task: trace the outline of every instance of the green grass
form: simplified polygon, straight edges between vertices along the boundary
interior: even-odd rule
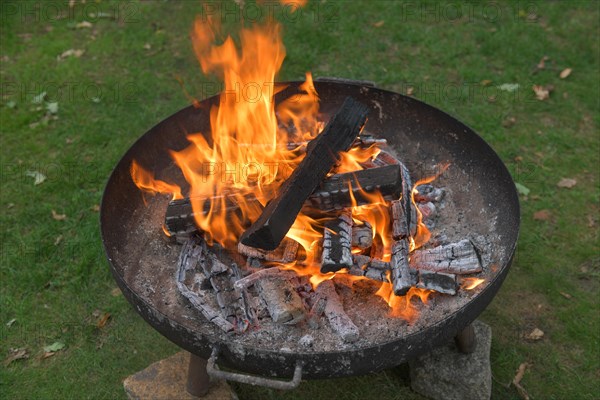
[[[527,198],[522,198],[522,227],[516,259],[504,286],[481,318],[493,327],[492,364],[494,378],[493,398],[519,399],[514,388],[505,388],[521,362],[533,363],[521,383],[535,399],[594,399],[600,394],[599,314],[600,264],[598,240],[599,209],[599,5],[595,2],[426,3],[362,2],[310,2],[297,19],[282,18],[287,56],[279,80],[298,79],[309,69],[316,76],[335,76],[376,81],[380,87],[403,92],[413,86],[414,95],[456,116],[479,132],[501,156],[517,181],[532,190]],[[124,398],[123,378],[178,350],[143,321],[122,296],[112,293],[115,286],[102,250],[96,210],[106,179],[122,154],[147,128],[188,104],[174,76],[182,77],[188,90],[201,96],[211,79],[201,76],[188,37],[194,15],[201,10],[196,1],[104,2],[78,2],[66,18],[57,18],[55,5],[67,12],[67,2],[1,2],[1,180],[0,359],[9,354],[9,349],[27,347],[30,357],[0,368],[0,389],[4,398]],[[359,378],[304,382],[297,391],[286,393],[235,385],[242,399],[307,398],[392,399],[421,398],[409,390],[407,368],[402,367]],[[44,122],[45,110],[31,100],[42,91],[59,104],[57,119]],[[534,84],[555,86],[548,100],[536,101],[530,86]],[[43,345],[62,340],[67,347],[50,358],[42,359]],[[522,337],[536,326],[546,333],[542,340],[531,344]],[[57,56],[68,49],[85,49],[83,56],[57,61]],[[105,327],[97,329],[95,309],[113,316]],[[37,187],[25,171],[41,171],[48,179]],[[565,177],[578,180],[573,189],[559,189],[556,182]],[[512,94],[494,88],[502,83],[519,83],[519,89]],[[549,221],[533,220],[534,212],[547,208],[552,213]],[[116,19],[91,17],[97,10],[118,15]],[[532,72],[543,55],[549,56],[545,69]],[[75,24],[86,19],[94,23],[92,28],[75,29]],[[567,79],[559,79],[558,73],[568,67],[574,70]],[[68,217],[64,221],[53,220],[51,210]]]

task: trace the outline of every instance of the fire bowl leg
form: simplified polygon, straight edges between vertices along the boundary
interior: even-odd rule
[[[454,340],[457,347],[460,352],[464,354],[468,354],[472,353],[475,349],[477,341],[473,324],[470,324],[459,333],[455,336]]]
[[[464,336],[473,338],[477,335],[477,341],[472,340],[468,343],[473,347],[470,352],[461,351],[458,344],[451,342],[409,361],[411,382],[411,386],[414,391],[434,400],[461,400],[465,399],[480,400],[489,400],[491,395],[492,383],[490,359],[491,337],[491,328],[483,322],[477,320],[467,330],[473,330],[473,332],[461,333],[457,336]]]
[[[210,380],[206,370],[207,360],[193,354],[190,354],[186,386],[187,392],[193,396],[202,397],[208,393],[210,385]]]

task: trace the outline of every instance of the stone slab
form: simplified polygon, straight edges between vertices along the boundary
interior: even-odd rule
[[[411,386],[414,391],[434,400],[487,400],[491,398],[492,381],[490,359],[490,353],[492,333],[490,326],[477,319],[473,324],[477,341],[473,353],[469,354],[460,353],[453,341],[446,345],[435,349],[409,362],[411,382]]]
[[[211,382],[211,387],[207,395],[203,397],[198,397],[190,395],[185,389],[187,378],[188,367],[190,354],[184,350],[168,358],[158,361],[152,364],[145,369],[134,374],[126,378],[123,383],[126,394],[130,400],[170,400],[174,399],[183,400],[237,400],[237,397],[225,380],[221,381]]]

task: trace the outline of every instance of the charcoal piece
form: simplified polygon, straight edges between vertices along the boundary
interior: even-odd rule
[[[277,279],[273,277],[268,277],[264,279],[261,279],[255,283],[259,295],[266,305],[273,322],[280,323],[294,324],[304,319],[304,306],[302,300],[296,291],[295,287],[287,280],[283,279]]]
[[[399,165],[388,165],[379,167],[332,175],[321,183],[317,188],[309,197],[305,204],[323,211],[327,211],[340,210],[352,206],[356,203],[358,205],[370,204],[371,200],[368,195],[378,191],[386,200],[394,199],[400,196],[402,188],[401,181],[402,177],[401,173],[401,169]]]
[[[419,270],[417,287],[419,288],[433,290],[444,294],[455,295],[458,287],[456,276],[457,275],[438,272],[434,272],[425,270]]]
[[[412,185],[409,172],[405,165],[400,163],[402,182],[402,190],[400,198],[391,202],[390,203],[390,213],[392,216],[392,235],[394,239],[408,238],[416,233],[416,222],[417,224],[416,212],[413,208],[412,203]]]
[[[264,260],[273,262],[288,263],[293,261],[296,259],[299,243],[294,240],[286,237],[275,250],[268,251],[247,246],[241,243],[238,243],[238,252],[248,257],[251,257],[255,259]]]
[[[365,221],[361,224],[354,224],[352,227],[352,233],[351,246],[356,247],[362,250],[370,248],[373,242],[373,229],[370,223]]]
[[[190,238],[182,248],[178,262],[176,277],[177,286],[181,294],[189,300],[192,305],[202,313],[207,320],[213,323],[225,332],[230,332],[234,330],[234,324],[229,321],[224,317],[213,293],[205,288],[208,278],[199,264],[200,261],[203,257],[203,244],[200,239],[194,236]]]
[[[276,267],[261,269],[246,276],[247,277],[242,278],[235,282],[235,287],[239,289],[245,289],[259,281],[265,279],[291,280],[297,277],[297,275],[294,271],[290,270],[282,270]]]
[[[352,220],[351,213],[349,210],[343,212],[338,218],[327,222],[324,229],[323,238],[321,270],[322,273],[333,272],[352,266],[351,240],[352,232]]]
[[[434,202],[440,202],[445,194],[445,189],[441,188],[437,188],[429,184],[424,184],[416,187],[416,192],[414,196],[414,200],[419,203]]]
[[[403,207],[401,200],[392,200],[389,205],[390,213],[392,217],[392,237],[395,239],[405,238],[409,236],[410,230],[409,232],[408,220]]]
[[[321,282],[315,291],[319,295],[327,299],[327,302],[325,306],[324,313],[333,331],[341,337],[343,341],[350,343],[359,339],[359,330],[344,310],[342,302],[335,289],[335,286],[333,280],[326,280]]]
[[[452,243],[429,249],[421,249],[414,251],[411,255],[410,265],[415,269],[454,274],[468,274],[477,273],[482,271],[481,261],[476,248],[470,240],[465,239],[456,243]]]
[[[405,295],[413,284],[413,279],[411,275],[408,257],[409,247],[407,239],[402,239],[395,241],[392,245],[392,254],[390,264],[392,282],[394,294],[400,296]]]
[[[431,202],[422,202],[417,205],[417,207],[421,214],[423,221],[434,218],[436,213],[436,209],[435,205]]]
[[[372,162],[374,166],[381,167],[391,165],[399,165],[401,164],[400,160],[399,160],[388,152],[384,150],[381,150],[377,156]]]
[[[245,245],[266,250],[273,250],[278,246],[294,222],[305,201],[326,176],[329,171],[340,161],[339,153],[348,150],[364,125],[369,109],[364,105],[348,97],[344,102],[341,108],[318,136],[308,144],[306,155],[290,176],[281,186],[276,196],[267,205],[258,219],[243,233],[240,241]]]

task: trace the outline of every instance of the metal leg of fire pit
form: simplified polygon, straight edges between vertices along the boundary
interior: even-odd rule
[[[209,390],[210,382],[206,367],[207,365],[207,360],[191,353],[190,355],[186,388],[188,393],[194,396],[201,397],[205,396]]]
[[[475,349],[477,342],[474,328],[472,324],[470,324],[455,336],[454,340],[457,347],[460,352],[464,354],[468,354],[472,353]]]

